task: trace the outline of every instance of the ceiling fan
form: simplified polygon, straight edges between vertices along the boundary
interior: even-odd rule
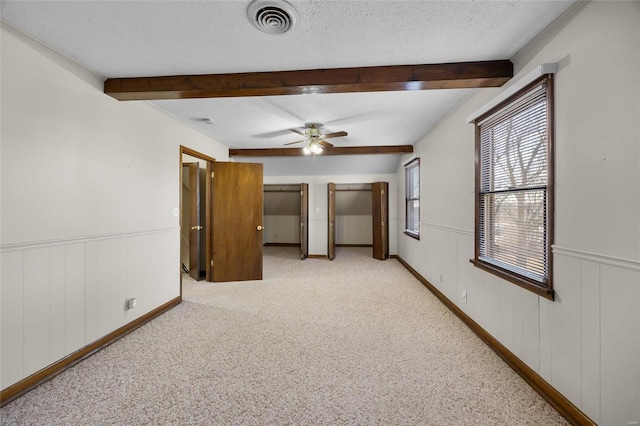
[[[318,154],[322,152],[323,147],[330,148],[335,146],[325,140],[327,139],[345,136],[349,134],[344,131],[335,132],[326,134],[322,134],[321,129],[324,124],[311,122],[305,124],[305,129],[302,131],[295,129],[289,129],[293,132],[305,137],[305,139],[284,144],[285,145],[291,145],[303,142],[307,142],[307,146],[303,150],[305,154]]]

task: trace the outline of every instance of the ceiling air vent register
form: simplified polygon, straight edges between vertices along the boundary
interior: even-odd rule
[[[294,26],[298,18],[296,10],[288,2],[281,0],[255,0],[248,8],[248,17],[252,24],[262,32],[272,35],[281,35],[291,30]]]

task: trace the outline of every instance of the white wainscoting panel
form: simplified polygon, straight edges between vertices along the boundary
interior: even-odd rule
[[[136,319],[149,309],[150,304],[147,304],[147,297],[142,293],[145,287],[143,279],[148,274],[143,268],[142,260],[143,256],[144,236],[132,236],[126,240],[126,257],[127,261],[126,268],[126,294],[130,297],[135,297],[139,306],[135,309],[125,311],[125,324]]]
[[[548,305],[548,310],[550,330],[551,378],[545,378],[564,395],[572,401],[581,401],[581,321],[580,317],[581,305],[580,260],[573,258],[563,257],[565,258],[554,258],[554,286],[555,298],[554,302]]]
[[[545,298],[539,298],[539,305],[540,309],[539,318],[540,322],[539,331],[539,369],[538,374],[549,383],[552,383],[552,351],[551,338],[553,325],[549,313],[550,307],[553,302]]]
[[[593,419],[600,418],[601,378],[601,358],[600,343],[601,339],[600,320],[600,265],[596,262],[581,260],[580,280],[581,284],[581,341],[582,403],[584,407],[591,407]]]
[[[511,333],[511,347],[510,349],[518,358],[523,359],[523,342],[525,333],[524,330],[524,324],[530,322],[529,318],[525,317],[526,312],[523,308],[524,292],[512,287],[511,292],[512,299],[511,304],[511,322],[513,326],[510,331]],[[533,317],[537,319],[537,315]]]
[[[49,253],[50,257],[50,340],[49,356],[53,359],[58,359],[64,357],[65,351],[65,285],[65,246],[57,246],[51,248]]]
[[[626,425],[629,421],[640,421],[640,311],[638,304],[640,297],[640,273],[634,270],[621,268],[612,265],[602,264],[600,268],[601,317],[600,321],[601,333],[601,398],[603,410],[601,414],[603,424],[619,424]]]
[[[17,381],[23,377],[24,361],[24,336],[23,332],[24,326],[24,300],[23,283],[24,255],[22,251],[15,252],[1,253],[0,323],[0,331],[1,335],[0,348],[0,375],[1,385],[3,389]]]
[[[147,282],[145,287],[152,291],[157,288],[158,296],[156,300],[156,304],[149,309],[153,309],[181,295],[180,288],[180,279],[181,273],[178,262],[179,256],[179,235],[178,231],[155,234],[158,241],[158,248],[164,248],[164,252],[159,254],[156,249],[156,258],[159,265],[154,281]]]
[[[485,313],[485,322],[479,324],[500,341],[504,345],[508,348],[508,343],[502,335],[504,329],[501,323],[504,317],[501,311],[502,304],[511,298],[502,299],[501,294],[510,290],[510,284],[493,275],[485,273],[483,276],[483,288],[480,290],[486,292],[485,303],[484,307]],[[473,267],[471,264],[466,267]]]
[[[550,301],[473,266],[469,261],[473,256],[474,237],[471,231],[422,222],[420,242],[401,235],[399,255],[469,316],[597,423],[609,425],[640,421],[640,261],[561,247],[553,246],[555,301]],[[462,302],[461,293],[467,290],[467,303]]]
[[[97,269],[96,273],[97,283],[97,336],[102,336],[107,334],[118,327],[119,319],[119,311],[124,310],[124,296],[121,300],[118,290],[120,286],[118,269],[120,265],[119,259],[126,251],[120,252],[119,240],[112,239],[102,240],[97,242]],[[123,309],[113,309],[120,304]]]
[[[528,366],[538,373],[540,372],[540,309],[539,305],[540,299],[537,295],[531,292],[526,291],[521,293],[522,297],[522,353],[520,357]]]
[[[554,304],[564,302],[566,312],[549,321],[551,327],[562,331],[558,336],[561,345],[552,356],[552,384],[595,421],[600,424],[626,424],[640,420],[640,330],[640,261],[554,246],[555,277],[559,300],[548,304],[550,312],[554,309]]]
[[[1,293],[0,384],[4,389],[99,339],[174,298],[180,294],[179,247],[179,229],[175,228],[139,233],[3,246],[0,250],[2,269]],[[126,298],[136,297],[138,304],[135,309],[126,310]]]
[[[48,365],[50,356],[50,324],[49,320],[50,312],[50,247],[25,250],[24,255],[24,335],[24,374],[29,375],[37,371],[43,366]]]
[[[98,287],[99,280],[98,273],[98,266],[99,258],[98,241],[91,241],[86,243],[85,252],[85,305],[85,344],[95,340],[99,337],[98,330],[98,311],[99,307],[98,294],[99,296]]]
[[[64,245],[64,301],[65,331],[64,342],[65,354],[69,354],[85,346],[86,338],[85,322],[86,314],[86,289],[85,285],[86,251],[86,245],[82,243]]]
[[[499,289],[497,295],[498,307],[497,311],[499,315],[499,337],[503,345],[507,347],[511,352],[516,353],[514,338],[514,334],[522,332],[521,328],[518,328],[514,322],[514,312],[520,310],[520,306],[514,306],[514,302],[520,302],[513,295],[521,291],[518,287],[512,285],[502,280],[498,283]],[[520,314],[520,325],[522,318]],[[521,337],[517,340],[521,341]]]

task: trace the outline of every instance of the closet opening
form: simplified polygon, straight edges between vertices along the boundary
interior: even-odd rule
[[[330,260],[334,260],[336,253],[336,247],[372,247],[372,257],[382,260],[389,258],[388,237],[388,182],[382,182],[370,183],[344,184],[328,183],[328,256]]]
[[[264,221],[263,246],[280,246],[299,247],[301,260],[306,259],[308,255],[308,184],[303,183],[299,184],[264,184]]]

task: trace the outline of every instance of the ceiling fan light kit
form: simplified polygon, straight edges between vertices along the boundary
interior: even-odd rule
[[[283,0],[255,0],[250,5],[247,11],[247,15],[250,22],[258,29],[266,34],[275,35],[281,35],[291,30],[296,24],[298,17],[296,9],[290,4]]]
[[[312,155],[320,154],[323,150],[322,148],[317,141],[310,141],[308,145],[303,149],[303,152],[307,155],[314,154]]]

